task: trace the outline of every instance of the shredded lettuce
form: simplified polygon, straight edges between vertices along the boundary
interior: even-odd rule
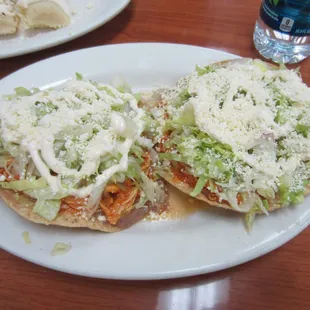
[[[192,126],[190,125],[195,125],[195,120],[194,109],[192,105],[193,104],[186,104],[180,116],[180,117],[173,121],[172,122],[179,125],[187,125]]]
[[[140,93],[135,93],[134,96],[138,102],[140,102],[142,97],[142,94]]]
[[[285,181],[284,183],[283,177],[279,187],[280,202],[286,205],[288,205],[290,202],[290,193],[289,189],[290,187]]]
[[[256,214],[260,212],[260,208],[257,203],[251,208],[251,210],[250,211],[246,213],[245,217],[245,221],[246,227],[249,233],[250,231],[251,233],[253,226],[253,225],[255,218]],[[264,203],[263,201],[263,204],[265,207]],[[269,208],[269,203],[268,206]]]
[[[24,190],[25,193],[29,196],[35,199],[43,201],[46,200],[58,200],[63,198],[67,196],[68,195],[60,194],[54,194],[50,187],[47,187],[43,188],[34,188],[30,190]]]
[[[150,179],[141,171],[142,187],[144,194],[146,195],[147,199],[153,202],[156,201],[158,201],[157,196],[158,196],[158,192],[160,189],[158,183],[153,181]]]
[[[59,256],[63,255],[67,253],[71,250],[72,247],[71,244],[61,243],[63,242],[57,242],[51,252],[51,256]]]
[[[296,132],[302,135],[303,135],[303,137],[307,138],[310,130],[310,126],[305,125],[301,124],[297,124],[296,128]]]
[[[122,136],[128,138],[133,138],[135,135],[137,131],[137,126],[132,119],[128,118],[130,117],[123,116],[123,120],[124,119],[126,124],[126,128]]]
[[[279,109],[277,112],[276,116],[274,120],[277,123],[281,125],[285,124],[287,122],[287,118],[285,117],[285,113],[283,113],[283,111]]]
[[[304,181],[303,184],[303,188],[299,190],[295,191],[291,191],[291,185],[286,182],[285,178],[282,178],[281,181],[279,188],[280,202],[285,205],[294,204],[294,205],[302,203],[304,200],[305,196],[304,192],[308,183],[308,181]]]
[[[59,201],[61,200],[37,200],[33,209],[33,212],[39,215],[48,221],[53,221],[56,217],[60,209],[61,202]]]
[[[145,205],[148,200],[148,198],[146,196],[140,195],[139,201],[133,206],[137,209],[144,207],[145,207]]]
[[[203,175],[201,176],[200,176],[193,191],[190,194],[190,196],[195,197],[199,194],[200,194],[206,184],[206,183],[208,179],[208,177],[204,175]]]
[[[26,231],[22,233],[22,236],[25,243],[26,244],[28,245],[32,243],[31,242],[30,235],[28,231]]]
[[[140,180],[141,176],[140,173],[141,169],[139,165],[135,163],[129,163],[128,168],[126,174],[127,177],[133,180]]]
[[[40,92],[40,89],[35,87],[30,89],[30,90],[24,87],[18,87],[14,89],[14,93],[12,94],[4,95],[3,98],[7,100],[11,100],[19,96],[21,97],[30,96],[36,93]]]
[[[258,189],[257,192],[260,196],[262,196],[267,199],[274,199],[275,197],[275,193],[273,189],[271,188],[267,188],[269,189]]]
[[[76,72],[75,75],[77,80],[83,80],[83,75],[80,73]]]
[[[32,92],[26,88],[24,87],[18,87],[14,89],[17,96],[31,96],[32,94]]]
[[[138,159],[143,160],[142,157],[144,153],[144,151],[139,145],[135,144],[134,144],[131,149],[134,154]]]
[[[290,193],[290,200],[292,204],[296,205],[300,204],[304,201],[305,197],[304,191],[298,191],[300,192],[296,192]]]
[[[159,155],[158,155],[160,159],[165,160],[170,160],[174,161],[183,162],[184,160],[181,155],[174,153],[159,153]]]
[[[206,66],[202,68],[197,65],[196,66],[195,68],[198,75],[201,76],[208,73],[215,72],[215,68],[210,65],[208,66]]]
[[[180,91],[179,97],[181,101],[181,103],[183,103],[187,101],[191,98],[191,94],[187,91],[189,90],[185,90],[181,92]]]
[[[269,71],[268,70],[268,69],[267,65],[263,62],[257,59],[255,59],[253,63],[256,67],[257,67],[263,72]]]
[[[270,206],[269,207],[269,203],[268,200],[264,199],[263,201],[262,199],[262,203],[265,209],[268,211]]]
[[[46,102],[48,103],[40,102],[39,101],[35,103],[35,108],[36,114],[39,119],[43,118],[44,116],[53,112],[53,110],[55,110],[58,108],[54,105],[53,105],[51,101]]]
[[[233,167],[230,162],[237,160],[236,159],[230,147],[230,146],[220,143],[205,133],[201,132],[194,126],[184,126],[182,131],[178,137],[179,141],[174,146],[178,152],[172,153],[168,153],[165,155],[160,154],[160,158],[180,161],[191,167],[192,167],[192,174],[197,177],[204,175],[208,177],[208,179],[213,179],[216,181],[224,182],[228,181],[233,174]]]
[[[294,101],[290,98],[284,95],[276,88],[272,86],[270,86],[271,91],[272,90],[275,102],[278,109],[285,109],[294,106],[296,102]]]
[[[126,82],[125,81],[123,82],[119,85],[117,85],[117,90],[122,93],[132,93],[132,91],[130,85]]]
[[[250,211],[246,213],[245,217],[245,221],[246,227],[249,233],[250,232],[251,232],[256,214],[257,213],[255,209],[251,209]]]
[[[0,186],[7,189],[13,189],[17,191],[23,191],[28,190],[45,188],[47,187],[47,183],[45,179],[44,178],[40,178],[36,180],[23,180],[8,182],[0,182]]]
[[[30,89],[31,93],[34,94],[35,94],[41,91],[39,88],[35,87],[34,87]]]

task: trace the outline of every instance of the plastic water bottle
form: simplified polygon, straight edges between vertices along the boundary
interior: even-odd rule
[[[261,55],[278,63],[297,63],[308,57],[310,53],[310,0],[263,0],[260,11],[260,16],[256,23],[253,37],[255,46]]]

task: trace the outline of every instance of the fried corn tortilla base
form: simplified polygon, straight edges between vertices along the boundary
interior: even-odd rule
[[[53,225],[74,228],[87,228],[93,230],[97,230],[105,232],[115,232],[120,231],[131,226],[146,217],[148,213],[148,207],[143,208],[135,209],[130,213],[122,217],[117,224],[117,226],[112,225],[107,222],[100,221],[96,218],[94,218],[94,221],[81,218],[77,216],[70,212],[64,212],[58,215],[55,220],[51,222],[46,220],[40,216],[32,212],[35,202],[31,199],[21,194],[17,194],[15,191],[8,189],[0,189],[0,196],[9,207],[16,212],[21,216],[26,219],[32,222],[42,224],[49,225]]]
[[[180,181],[176,181],[176,179],[171,173],[167,172],[161,172],[160,174],[162,178],[166,180],[169,183],[184,193],[189,195],[194,189],[194,188],[185,183]],[[226,203],[221,203],[214,201],[212,201],[205,196],[205,195],[201,193],[195,197],[197,199],[205,202],[209,205],[213,207],[217,207],[231,210],[236,212],[243,213],[234,209],[233,209],[231,205]],[[270,203],[270,207],[267,211],[272,211],[283,207],[285,206],[278,201],[276,200],[273,201],[269,201]],[[310,193],[310,185],[309,185],[306,190],[305,195],[309,195]],[[261,213],[263,212],[258,212]]]

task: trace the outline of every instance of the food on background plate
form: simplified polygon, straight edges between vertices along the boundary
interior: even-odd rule
[[[29,28],[60,28],[70,24],[70,20],[71,12],[70,8],[66,0],[20,0],[17,2],[17,6],[24,17],[26,23]]]
[[[20,20],[16,12],[15,8],[15,4],[13,1],[9,0],[0,0],[0,36],[3,35],[7,35],[16,33],[18,28],[19,22]]]
[[[15,89],[15,93],[4,98],[0,106],[0,150],[0,196],[8,206],[27,219],[33,222],[71,227],[84,227],[109,232],[118,231],[132,225],[145,217],[151,212],[160,213],[165,209],[167,197],[163,183],[154,176],[152,141],[144,136],[147,118],[144,111],[137,104],[137,100],[131,93],[116,89],[109,85],[84,80],[78,73],[75,79],[68,82],[62,89],[30,90],[20,87]]]
[[[258,60],[242,59],[216,63],[203,68],[197,67],[194,73],[180,80],[175,87],[154,91],[144,102],[153,118],[157,133],[156,137],[157,141],[156,150],[161,161],[160,174],[164,179],[182,191],[208,203],[212,206],[221,207],[246,214],[246,221],[250,229],[256,213],[267,214],[271,211],[292,204],[299,204],[310,191],[309,183],[310,173],[310,90],[302,81],[298,72],[281,67],[276,67]]]
[[[57,29],[69,25],[71,21],[71,10],[66,0],[21,0],[17,1],[5,0],[0,0],[0,36],[15,34],[19,28],[52,28]]]

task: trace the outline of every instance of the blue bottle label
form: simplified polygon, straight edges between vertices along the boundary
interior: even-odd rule
[[[280,32],[295,36],[310,36],[310,0],[264,0],[261,5],[260,14],[262,20],[271,28]]]

